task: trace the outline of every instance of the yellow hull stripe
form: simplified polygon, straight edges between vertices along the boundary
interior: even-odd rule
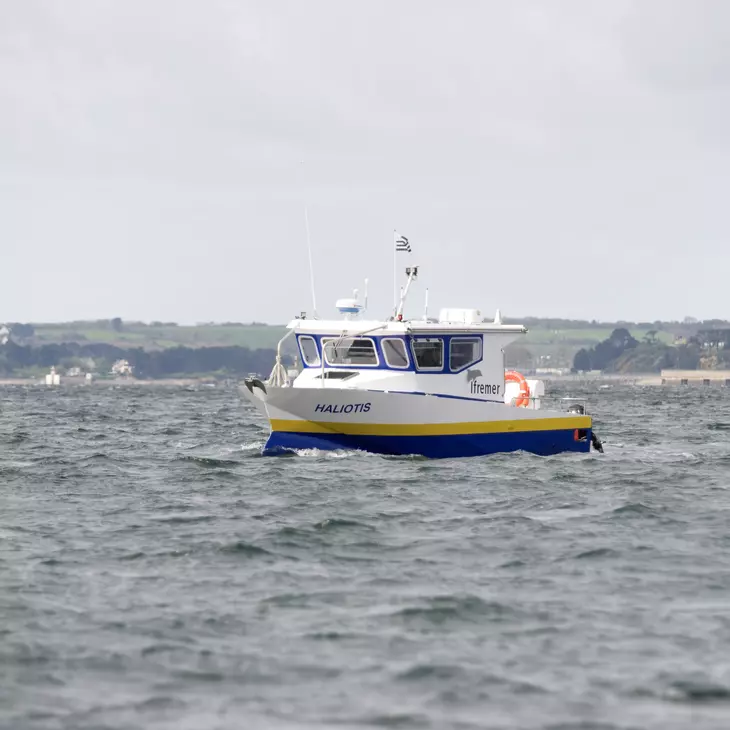
[[[271,419],[271,431],[278,431],[300,433],[335,433],[351,435],[392,436],[434,436],[543,431],[582,429],[592,429],[592,419],[586,415],[572,418],[560,418],[528,419],[476,422],[432,424],[380,424],[337,422],[318,422],[302,420]]]

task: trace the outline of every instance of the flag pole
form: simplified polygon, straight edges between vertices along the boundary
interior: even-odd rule
[[[393,309],[394,317],[397,311],[398,298],[397,283],[397,249],[396,240],[397,234],[395,228],[393,234],[393,241],[392,245],[393,249],[393,290],[394,294]]]

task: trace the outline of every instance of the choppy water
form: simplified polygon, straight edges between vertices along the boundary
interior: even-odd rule
[[[0,727],[5,728],[374,728],[730,728],[730,391],[709,389],[667,390],[618,387],[589,393],[606,454],[541,457],[519,454],[442,462],[349,453],[260,458],[266,430],[234,390],[79,389],[2,389],[0,421]]]

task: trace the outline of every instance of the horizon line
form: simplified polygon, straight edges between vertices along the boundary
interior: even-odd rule
[[[49,326],[57,327],[67,325],[91,325],[108,324],[117,319],[121,320],[122,325],[150,327],[219,327],[226,326],[249,327],[257,326],[262,327],[286,327],[286,322],[274,323],[255,320],[245,321],[241,320],[199,321],[194,323],[154,319],[149,320],[133,319],[125,319],[121,317],[97,317],[88,319],[42,320],[30,321],[6,320],[0,321],[0,325],[28,325],[36,327]],[[560,316],[545,316],[523,315],[521,316],[504,316],[503,321],[508,321],[512,323],[531,320],[540,322],[553,321],[559,321],[601,326],[622,325],[650,326],[657,325],[693,325],[709,323],[719,323],[730,324],[730,320],[721,317],[701,318],[687,317],[682,320],[670,319],[645,320],[637,319],[632,320],[622,319],[605,320],[599,319],[585,319]],[[329,319],[320,317],[318,319]]]

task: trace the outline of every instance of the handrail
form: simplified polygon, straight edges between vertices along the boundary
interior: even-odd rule
[[[334,341],[334,350],[336,351],[337,347],[346,339],[354,339],[365,336],[382,328],[382,324],[378,324],[377,326],[364,330],[365,331],[351,333],[345,328]],[[321,344],[322,372],[324,374],[325,345],[323,341],[326,335],[321,335],[320,340]],[[324,377],[322,379],[324,383]]]
[[[289,378],[287,373],[281,362],[281,349],[284,342],[290,335],[294,333],[295,328],[293,328],[288,330],[286,334],[281,338],[277,345],[277,352],[275,364],[267,381],[267,384],[278,387],[284,387],[289,384]]]

